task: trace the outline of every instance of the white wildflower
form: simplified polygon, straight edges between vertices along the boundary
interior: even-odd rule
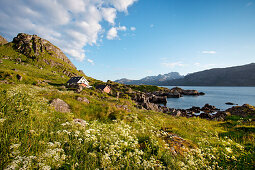
[[[49,166],[44,166],[40,169],[45,170],[51,170],[51,167]]]
[[[18,147],[22,144],[12,144],[10,147],[10,149],[15,149],[20,148]]]
[[[226,147],[228,148],[225,148],[227,152],[232,153],[233,152],[231,148],[230,147]]]
[[[6,119],[1,118],[0,121],[0,123],[4,123],[4,122]]]

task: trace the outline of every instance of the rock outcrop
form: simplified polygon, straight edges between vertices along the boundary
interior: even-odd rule
[[[19,81],[22,81],[23,77],[19,74],[16,75],[16,76]]]
[[[144,93],[134,93],[132,96],[132,100],[136,101],[136,104],[137,102],[139,108],[143,108],[149,110],[157,111],[158,112],[160,111],[159,106],[159,105],[150,102],[150,96],[149,96]]]
[[[3,45],[8,43],[8,41],[4,38],[1,36],[0,37],[0,45]]]
[[[222,121],[223,121],[227,118],[225,117],[232,115],[228,112],[224,111],[218,111],[215,115],[214,114],[212,118],[215,120]]]
[[[54,107],[56,111],[60,112],[65,113],[71,112],[69,105],[62,100],[58,98],[57,99],[53,99],[51,102],[51,106],[52,106]]]
[[[183,96],[184,95],[194,96],[205,95],[205,93],[201,92],[196,91],[198,90],[185,90],[178,87],[174,87],[176,88],[169,89],[162,91],[156,91],[151,94],[153,94],[157,96],[166,96],[168,98],[179,98]]]
[[[231,102],[227,102],[224,104],[229,105],[238,105]]]
[[[201,112],[202,111],[210,113],[220,110],[221,109],[219,109],[214,106],[209,104],[206,104],[201,108]]]
[[[255,107],[248,104],[245,104],[241,106],[235,106],[226,110],[226,112],[228,112],[232,115],[234,115],[244,117],[251,116],[255,116]]]
[[[91,102],[85,97],[77,97],[77,101],[84,102],[89,104]]]
[[[30,35],[23,33],[19,33],[13,40],[14,46],[18,51],[27,56],[33,58],[37,58],[41,55],[47,53],[54,57],[63,61],[72,67],[76,69],[76,68],[72,63],[59,48],[55,46],[48,41],[35,35]]]

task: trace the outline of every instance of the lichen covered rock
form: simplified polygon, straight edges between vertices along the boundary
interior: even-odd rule
[[[51,106],[52,106],[54,107],[56,111],[60,112],[65,113],[71,112],[69,105],[62,100],[58,98],[57,99],[53,99],[51,102]]]
[[[8,41],[4,38],[1,36],[0,37],[0,45],[3,45],[8,43]]]
[[[75,68],[75,67],[72,63],[59,48],[55,46],[48,41],[35,35],[31,35],[23,33],[19,33],[13,40],[14,46],[17,50],[23,54],[32,58],[37,58],[41,55],[47,53],[52,56],[63,61],[72,67]]]

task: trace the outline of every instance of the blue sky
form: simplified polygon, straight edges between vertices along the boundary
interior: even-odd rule
[[[120,78],[139,79],[149,75],[165,74],[173,71],[177,71],[183,75],[194,72],[211,68],[247,64],[255,61],[255,0],[137,0],[95,0],[84,6],[93,5],[100,9],[100,13],[93,9],[91,13],[86,13],[86,16],[92,16],[84,19],[81,14],[85,14],[86,10],[82,11],[81,4],[71,8],[67,0],[65,4],[56,4],[59,8],[60,14],[64,13],[65,5],[69,5],[66,14],[66,19],[62,17],[53,21],[45,28],[50,28],[51,32],[48,31],[38,22],[39,16],[36,21],[27,16],[23,16],[33,21],[33,29],[29,29],[20,24],[19,28],[8,30],[2,26],[0,26],[0,34],[9,37],[14,36],[19,32],[35,33],[51,41],[60,47],[71,59],[78,69],[83,70],[87,75],[100,80],[115,80]],[[1,9],[5,9],[0,16],[0,25],[9,21],[1,19],[4,15],[2,14],[8,14],[7,5],[12,6],[6,1],[4,5],[0,3]],[[33,11],[38,11],[38,3],[26,6]],[[83,30],[79,31],[78,27],[72,27],[73,22],[78,25],[82,25]],[[94,1],[108,2],[99,7]],[[46,12],[50,15],[57,16],[55,12]],[[25,3],[19,5],[25,6],[28,4],[25,0],[21,0]],[[82,23],[84,21],[89,24],[88,28]],[[55,22],[61,20],[58,26]],[[70,46],[65,45],[70,40]],[[48,10],[42,10],[43,13]]]

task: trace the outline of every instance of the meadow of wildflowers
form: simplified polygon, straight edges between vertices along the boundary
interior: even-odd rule
[[[29,85],[15,85],[9,89],[1,88],[0,96],[2,100],[0,102],[0,165],[1,169],[115,169],[254,169],[254,150],[248,148],[245,142],[238,141],[226,136],[219,136],[227,130],[221,126],[222,122],[204,120],[197,118],[191,118],[175,117],[161,113],[136,109],[133,105],[131,101],[123,100],[120,102],[130,103],[128,112],[117,108],[112,108],[117,101],[110,97],[100,99],[95,96],[85,96],[91,100],[91,105],[79,103],[82,108],[77,108],[76,104],[71,103],[76,101],[71,97],[78,94],[68,91],[59,91],[51,86],[47,87],[41,87]],[[71,105],[72,113],[63,113],[57,112],[50,106],[49,102],[52,97],[57,95]],[[118,114],[114,119],[110,118],[111,113]],[[250,136],[249,141],[254,142],[254,136]],[[245,126],[255,127],[251,122]],[[94,112],[98,116],[90,116]]]

